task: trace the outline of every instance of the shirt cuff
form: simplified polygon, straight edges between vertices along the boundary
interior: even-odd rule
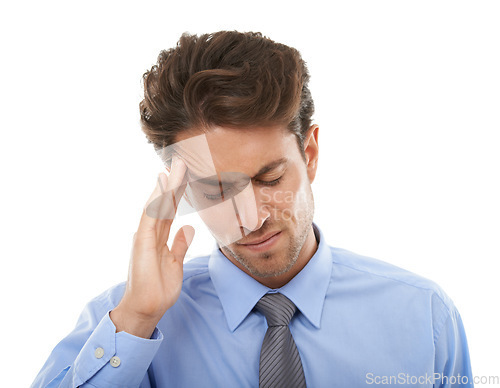
[[[163,339],[163,335],[156,327],[150,339],[138,337],[123,331],[116,333],[116,328],[109,316],[109,310],[88,339],[75,361],[76,373],[81,382],[88,382],[96,386],[123,387],[136,387],[140,385]]]

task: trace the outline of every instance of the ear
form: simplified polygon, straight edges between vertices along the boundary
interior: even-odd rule
[[[318,138],[319,126],[314,123],[309,129],[307,133],[306,137],[304,141],[304,151],[306,158],[306,164],[307,172],[310,183],[313,182],[316,174],[318,162],[319,152]]]

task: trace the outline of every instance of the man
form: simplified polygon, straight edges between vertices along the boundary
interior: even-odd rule
[[[472,377],[466,339],[460,316],[450,299],[436,284],[394,266],[327,245],[324,235],[313,222],[314,205],[311,187],[318,166],[318,126],[312,123],[313,103],[308,87],[309,73],[297,50],[252,33],[221,32],[199,36],[183,35],[175,48],[160,53],[157,64],[144,75],[145,99],[140,103],[142,128],[171,173],[160,174],[157,186],[145,206],[134,240],[128,280],[106,291],[87,305],[73,331],[57,345],[32,386],[44,387],[350,387],[389,383],[418,386],[472,386]],[[170,247],[166,244],[175,213],[181,211],[182,197],[198,212],[218,242],[211,255],[182,263],[195,231],[186,225],[177,232]]]

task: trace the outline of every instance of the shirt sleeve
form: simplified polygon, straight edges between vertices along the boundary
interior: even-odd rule
[[[125,332],[116,333],[116,328],[108,315],[112,308],[101,305],[95,300],[87,305],[80,316],[75,329],[56,346],[32,384],[31,388],[49,388],[58,387],[62,388],[77,387],[150,387],[147,371],[163,339],[163,335],[156,327],[150,339],[137,337]]]
[[[435,372],[434,377],[435,387],[446,388],[458,387],[462,388],[474,386],[467,340],[463,324],[458,310],[452,305],[437,336],[435,344]]]

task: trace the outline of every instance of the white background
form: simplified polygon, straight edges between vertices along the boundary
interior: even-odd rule
[[[174,46],[182,32],[201,33],[229,29],[261,31],[273,39],[299,48],[312,74],[311,88],[316,104],[315,120],[320,126],[320,165],[314,188],[317,220],[329,244],[388,261],[436,281],[452,297],[462,316],[468,337],[474,375],[500,375],[499,297],[500,223],[499,146],[500,114],[500,4],[496,1],[352,1],[324,3],[310,1],[195,2],[114,2],[28,1],[0,7],[1,49],[1,117],[0,160],[2,184],[0,206],[1,238],[1,386],[28,387],[54,346],[72,329],[85,302],[126,277],[132,236],[136,229],[142,208],[153,189],[161,164],[139,128],[138,104],[141,98],[141,76],[155,61],[160,50]],[[199,227],[189,257],[209,251],[213,245],[205,229]]]

